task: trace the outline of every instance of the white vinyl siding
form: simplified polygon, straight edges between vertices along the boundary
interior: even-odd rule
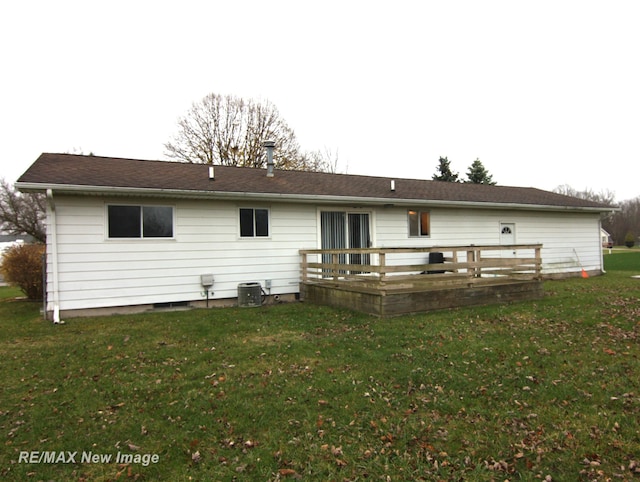
[[[232,202],[204,201],[181,201],[175,203],[174,239],[168,241],[164,239],[127,239],[105,240],[106,220],[105,200],[95,198],[56,197],[56,204],[60,309],[64,310],[203,300],[200,275],[214,274],[213,298],[233,298],[237,296],[237,284],[245,282],[272,280],[271,294],[298,293],[299,269],[299,248],[316,248],[316,207],[311,205],[278,204],[270,208],[270,237],[238,242],[238,205]],[[49,275],[49,291],[53,284]]]
[[[543,274],[552,274],[564,272],[577,272],[581,271],[576,254],[586,269],[598,270],[602,268],[599,228],[599,214],[593,213],[540,212],[532,211],[439,208],[430,210],[431,233],[430,237],[411,237],[407,235],[406,220],[406,210],[401,208],[379,210],[377,218],[377,238],[379,247],[445,246],[450,245],[500,245],[500,223],[515,223],[516,244],[542,243]]]
[[[240,239],[239,234],[239,209],[244,205],[231,201],[184,200],[159,201],[159,205],[172,205],[174,210],[174,236],[170,239],[107,239],[107,204],[146,205],[148,200],[132,198],[125,203],[119,198],[55,196],[57,225],[59,298],[60,310],[67,310],[188,301],[204,300],[201,274],[212,274],[215,280],[212,289],[214,299],[236,298],[238,283],[272,281],[271,294],[298,293],[300,277],[300,249],[320,248],[320,211],[340,211],[334,206],[293,203],[273,203],[269,205],[269,237]],[[368,207],[371,230],[371,244],[375,247],[399,247],[465,245],[496,245],[500,243],[500,223],[511,223],[515,225],[517,243],[542,243],[543,270],[545,274],[580,271],[574,248],[586,270],[602,268],[598,213],[578,213],[475,209],[429,208],[431,236],[410,238],[407,227],[407,207]],[[49,309],[53,309],[52,284],[52,249],[47,249]]]

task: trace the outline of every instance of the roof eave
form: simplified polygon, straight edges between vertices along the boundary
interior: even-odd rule
[[[110,186],[97,186],[16,182],[15,187],[22,192],[46,192],[49,188],[55,194],[129,196],[152,197],[166,197],[188,199],[210,199],[293,202],[306,203],[346,204],[356,206],[374,205],[391,207],[395,206],[408,207],[461,207],[473,209],[504,209],[546,211],[565,211],[600,213],[619,211],[618,207],[601,207],[567,206],[514,203],[439,200],[349,196],[269,193],[184,190],[152,188],[141,188]]]

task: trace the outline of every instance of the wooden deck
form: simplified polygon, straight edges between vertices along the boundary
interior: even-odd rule
[[[316,303],[352,309],[379,316],[389,316],[456,307],[538,299],[543,296],[541,269],[541,244],[525,245],[473,246],[457,246],[421,248],[381,248],[322,250],[300,250],[302,275],[301,298]]]

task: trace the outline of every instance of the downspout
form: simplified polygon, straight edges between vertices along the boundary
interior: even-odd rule
[[[604,252],[602,240],[602,220],[600,217],[598,224],[598,234],[600,254],[600,259],[601,267],[600,265],[601,274],[606,274],[606,272],[604,268]]]
[[[50,238],[51,256],[52,289],[53,305],[53,324],[65,323],[60,320],[59,299],[58,259],[57,228],[55,204],[53,197],[52,189],[47,189],[46,193],[50,214],[49,234]]]

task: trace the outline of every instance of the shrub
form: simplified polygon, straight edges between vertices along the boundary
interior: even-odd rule
[[[632,232],[628,232],[626,236],[625,237],[625,245],[629,248],[633,247],[635,244],[635,237]]]
[[[6,250],[2,258],[0,269],[6,281],[11,285],[19,287],[30,300],[38,300],[43,298],[43,287],[42,276],[43,262],[42,258],[46,247],[42,244],[20,244],[11,247]]]

